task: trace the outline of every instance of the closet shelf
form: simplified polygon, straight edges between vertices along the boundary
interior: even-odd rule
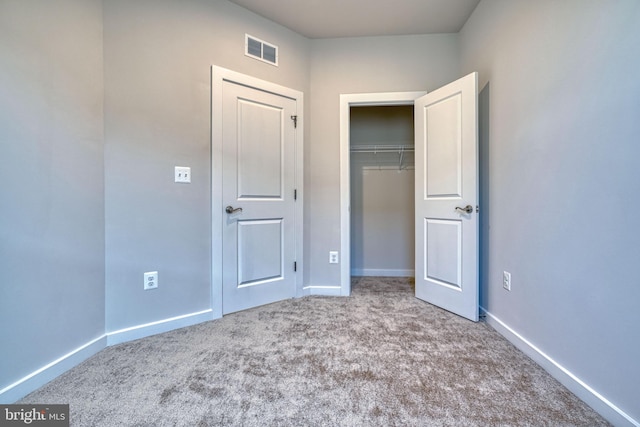
[[[404,159],[405,153],[414,153],[414,145],[352,145],[350,149],[351,153],[368,153],[375,154],[390,153],[394,153],[399,155],[399,164],[398,169],[401,170],[403,169]]]

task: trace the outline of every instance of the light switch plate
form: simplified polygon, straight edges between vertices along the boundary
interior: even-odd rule
[[[175,182],[178,183],[191,183],[191,172],[190,167],[186,167],[176,166],[175,169]]]

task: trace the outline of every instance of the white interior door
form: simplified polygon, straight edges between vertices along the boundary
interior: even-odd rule
[[[294,198],[295,174],[295,124],[291,117],[296,115],[296,101],[290,98],[227,81],[223,81],[222,128],[222,197],[223,205],[222,296],[223,314],[229,313],[277,301],[295,296],[295,202]]]
[[[478,320],[479,301],[478,268],[478,165],[477,153],[478,139],[477,114],[477,73],[473,73],[415,100],[415,146],[416,276],[416,297],[474,321]]]

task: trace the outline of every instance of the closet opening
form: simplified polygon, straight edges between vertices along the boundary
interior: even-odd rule
[[[415,252],[414,195],[414,105],[349,106],[350,192],[350,276],[363,276],[413,277]]]

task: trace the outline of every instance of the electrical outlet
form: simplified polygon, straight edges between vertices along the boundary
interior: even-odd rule
[[[339,252],[337,251],[330,251],[329,254],[329,263],[332,264],[338,264],[339,262]]]
[[[503,271],[503,288],[506,290],[510,291],[511,289],[511,275],[509,272]]]
[[[144,275],[144,290],[148,290],[155,289],[158,287],[158,274],[157,270],[152,272],[145,272]]]
[[[190,167],[184,167],[176,166],[175,169],[175,182],[178,183],[190,183],[191,181],[191,172]]]

